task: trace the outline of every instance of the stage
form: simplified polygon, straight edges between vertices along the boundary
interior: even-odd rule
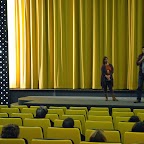
[[[68,107],[73,106],[84,106],[88,107],[88,110],[91,107],[109,107],[110,109],[114,107],[127,107],[132,109],[137,108],[144,108],[144,103],[142,98],[142,103],[132,103],[137,99],[134,97],[118,97],[116,98],[120,101],[112,101],[112,99],[113,98],[109,97],[109,101],[105,101],[105,98],[103,97],[99,97],[83,96],[28,96],[26,97],[22,97],[18,99],[18,104],[23,105],[29,105],[27,106],[36,105],[45,105],[49,107],[50,106],[64,106]]]

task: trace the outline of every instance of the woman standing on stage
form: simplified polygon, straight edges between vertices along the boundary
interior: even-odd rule
[[[106,99],[106,101],[108,101],[107,88],[108,87],[110,92],[112,96],[112,100],[114,101],[118,101],[115,97],[113,93],[113,72],[114,70],[112,64],[111,65],[108,61],[108,58],[105,56],[103,59],[103,64],[101,68],[101,74],[102,72],[101,77],[101,84],[102,88],[104,91]]]

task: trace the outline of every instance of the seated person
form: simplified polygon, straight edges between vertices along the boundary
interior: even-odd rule
[[[19,134],[20,131],[18,126],[14,124],[10,124],[5,126],[2,128],[1,138],[18,138]]]
[[[96,130],[91,136],[89,142],[106,142],[107,141],[105,136],[102,130]]]
[[[45,117],[48,112],[47,108],[43,106],[39,107],[41,108],[37,108],[36,113],[36,118],[45,118]],[[50,119],[51,126],[53,127],[54,125],[54,121],[53,123]]]
[[[45,117],[48,112],[48,111],[46,107],[39,107],[41,108],[37,108],[36,113],[36,118],[45,118]]]
[[[74,120],[71,118],[66,118],[63,122],[62,127],[65,128],[74,128]],[[81,140],[84,141],[85,141],[85,136],[81,134]]]
[[[138,116],[131,116],[128,122],[140,122],[140,120]]]
[[[132,128],[132,132],[144,132],[144,122],[139,122],[135,123],[135,124]]]

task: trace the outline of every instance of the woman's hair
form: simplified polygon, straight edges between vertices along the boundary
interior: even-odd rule
[[[108,57],[104,56],[103,59],[103,64],[105,64],[105,59],[108,59]]]
[[[5,126],[2,128],[2,130],[1,137],[4,138],[18,138],[19,134],[19,130],[20,131],[18,126],[14,124],[10,124]]]
[[[140,122],[140,120],[138,116],[131,116],[129,120],[129,122]]]
[[[132,128],[132,132],[144,132],[144,122],[139,122],[135,123],[135,124]]]
[[[91,136],[89,141],[92,142],[106,142],[107,141],[105,136],[102,130],[96,130]]]
[[[37,109],[36,112],[36,118],[45,118],[46,115],[48,111],[47,108],[43,107],[41,107]]]

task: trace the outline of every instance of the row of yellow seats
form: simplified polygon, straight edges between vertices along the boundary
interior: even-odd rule
[[[37,139],[32,139],[32,144],[73,144],[71,140],[51,140]],[[24,139],[0,139],[0,144],[25,144],[25,143]],[[120,143],[107,143],[93,142],[80,142],[80,144],[122,144]]]
[[[75,144],[79,144],[81,140],[80,141],[80,137],[79,130],[76,128],[66,128],[68,129],[60,128],[53,128],[49,127],[48,129],[47,127],[47,134],[46,138],[49,139],[71,139],[74,143]],[[26,138],[24,139],[28,140],[29,144],[33,143],[32,140],[32,139],[37,138],[41,139],[43,138],[42,131],[40,127],[20,127],[20,133],[19,137],[22,138]],[[124,140],[123,143],[126,144],[136,143],[140,143],[144,141],[144,133],[143,133],[125,132],[124,136]],[[104,131],[104,133],[107,139],[107,142],[115,143],[119,143],[120,141],[120,136],[118,131]],[[95,130],[87,130],[86,133],[86,141],[88,141],[90,136],[94,131]]]

